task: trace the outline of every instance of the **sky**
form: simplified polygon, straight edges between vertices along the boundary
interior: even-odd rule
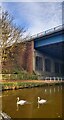
[[[2,5],[3,9],[8,11],[10,15],[14,17],[14,24],[15,22],[18,26],[25,27],[25,28],[30,35],[32,35],[42,32],[51,28],[53,28],[62,24],[62,0],[59,0],[59,2],[53,2],[55,1],[51,2],[33,2],[33,0],[30,0],[30,2],[17,2],[19,1],[15,2],[17,1],[13,2],[6,2],[6,0],[3,1],[5,2],[2,2]]]

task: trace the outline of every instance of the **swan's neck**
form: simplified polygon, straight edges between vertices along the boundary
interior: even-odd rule
[[[16,101],[19,102],[19,100]]]
[[[18,97],[17,102],[19,102],[19,98]]]
[[[40,100],[40,98],[38,98],[38,103]]]

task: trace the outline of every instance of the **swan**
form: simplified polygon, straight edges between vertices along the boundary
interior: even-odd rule
[[[38,98],[38,103],[41,104],[45,103],[47,100],[41,99],[41,101],[39,96]]]
[[[24,104],[28,102],[24,100],[19,100],[19,97],[17,97],[17,105],[24,105]]]

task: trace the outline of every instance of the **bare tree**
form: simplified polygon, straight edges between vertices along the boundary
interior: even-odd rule
[[[6,11],[1,10],[0,17],[0,54],[1,56],[0,61],[2,62],[6,60],[8,56],[8,53],[12,52],[13,46],[14,48],[17,44],[17,43],[21,42],[26,38],[23,38],[23,36],[26,31],[25,32],[24,28],[17,27],[13,22],[14,18],[13,20],[13,17],[10,17],[9,13]],[[9,52],[8,49],[6,48],[9,48]],[[7,52],[6,50],[7,49]]]

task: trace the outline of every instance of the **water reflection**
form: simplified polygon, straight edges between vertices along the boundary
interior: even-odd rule
[[[50,89],[50,95],[52,92],[51,87]]]
[[[6,92],[7,91],[3,92],[2,96],[3,96],[5,97],[2,97],[2,101],[3,103],[2,106],[3,104],[2,109],[3,111],[13,118],[57,118],[62,117],[62,86],[47,86],[39,88],[24,89],[18,90],[12,91],[14,90],[10,91]],[[17,97],[18,96],[23,99],[26,99],[29,103],[29,104],[21,106],[16,104],[17,100],[16,102]],[[42,98],[47,100],[46,104],[42,104],[40,105],[37,100],[38,96],[40,96]],[[14,100],[13,101],[13,102],[10,101]]]
[[[45,89],[45,94],[47,91],[47,89]]]
[[[48,86],[50,87],[46,89],[45,87],[44,92],[44,93],[48,94],[47,93],[53,94],[52,93],[60,92],[61,89],[62,91],[62,86],[56,86],[58,87],[52,86],[54,87],[50,86]]]
[[[61,89],[62,91],[62,87],[61,85]]]
[[[26,105],[30,105],[34,102],[27,102],[24,104],[17,104],[17,101],[16,104],[16,111],[19,111],[19,108]]]
[[[60,89],[58,85],[58,93]]]
[[[38,107],[36,108],[39,108],[40,107],[38,102]]]
[[[42,104],[36,103],[38,104],[37,108],[40,108],[41,105],[41,107],[47,103],[48,102]]]
[[[19,105],[17,104],[16,103],[17,107],[16,111],[20,110],[19,109]]]
[[[46,93],[50,93],[50,94],[58,92],[60,92],[61,89],[62,91],[62,86],[56,86],[58,87],[52,86],[54,87],[50,86],[48,87],[50,88],[44,89],[45,94]]]
[[[56,91],[55,86],[54,88],[54,94]]]

